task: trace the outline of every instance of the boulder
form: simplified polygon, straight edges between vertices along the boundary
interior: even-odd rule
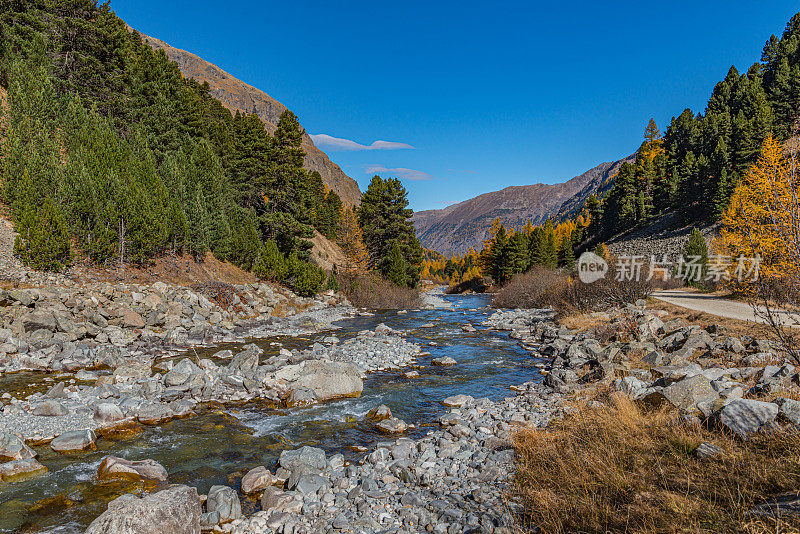
[[[16,435],[8,433],[0,433],[0,461],[7,461],[33,459],[38,454],[25,444],[22,438]]]
[[[710,381],[704,375],[694,375],[673,383],[662,389],[649,394],[644,399],[645,402],[655,406],[659,406],[667,402],[683,411],[691,412],[695,411],[698,403],[719,400],[719,395],[712,386]]]
[[[308,446],[305,446],[299,449],[282,451],[279,458],[279,465],[288,471],[292,471],[302,465],[309,466],[321,470],[325,468],[327,464],[325,452],[321,449]]]
[[[380,405],[370,410],[367,414],[366,419],[374,421],[379,421],[391,418],[393,416],[390,408],[384,405]]]
[[[94,413],[94,420],[101,424],[112,423],[124,419],[124,416],[121,410],[116,404],[110,403],[100,403],[95,406]]]
[[[168,474],[166,470],[162,465],[151,459],[132,461],[113,456],[107,456],[102,461],[98,469],[97,476],[99,480],[106,480],[121,479],[138,481],[143,480],[161,483],[166,483],[168,479]]]
[[[183,485],[176,485],[141,498],[133,494],[125,494],[109,503],[106,511],[93,521],[86,530],[86,534],[200,534],[201,500],[195,488]]]
[[[293,389],[284,400],[285,407],[298,407],[305,406],[317,403],[318,400],[314,391],[308,388],[303,387],[301,388]]]
[[[51,399],[63,399],[67,398],[67,394],[65,390],[65,382],[59,382],[51,388],[44,396]]]
[[[210,513],[217,512],[219,515],[219,523],[223,524],[242,517],[241,503],[235,490],[227,486],[221,485],[216,485],[211,487],[208,493],[206,503],[206,510]]]
[[[779,412],[778,404],[747,399],[735,399],[726,404],[718,414],[719,422],[724,428],[741,438],[746,439],[752,434],[762,430],[769,430]]]
[[[262,510],[267,511],[271,510],[280,512],[285,510],[292,502],[294,500],[291,494],[283,491],[274,486],[266,487],[261,498],[261,506]]]
[[[779,407],[779,416],[789,422],[795,425],[800,425],[800,401],[786,398],[779,398],[774,401]]]
[[[184,358],[173,367],[164,377],[164,384],[168,387],[179,386],[187,383],[195,377],[202,376],[202,371],[190,358]]]
[[[474,400],[474,398],[468,395],[461,394],[457,395],[451,396],[442,400],[442,405],[449,407],[461,407],[470,402]]]
[[[46,400],[38,405],[33,409],[33,414],[39,416],[62,416],[68,413],[67,409],[62,404],[55,400]]]
[[[53,332],[58,331],[56,319],[53,313],[45,310],[35,310],[23,316],[22,323],[24,331],[28,333],[43,329]]]
[[[147,324],[140,314],[130,309],[126,309],[122,315],[122,324],[123,328],[143,329]]]
[[[259,355],[263,352],[261,348],[254,344],[251,344],[246,346],[243,350],[234,356],[228,367],[228,371],[235,373],[240,372],[244,374],[252,374],[258,368],[259,362]]]
[[[613,381],[612,388],[616,391],[620,391],[633,400],[637,400],[644,394],[648,387],[647,383],[636,377],[632,376],[627,376]]]
[[[449,366],[456,365],[457,361],[452,358],[448,356],[441,357],[432,359],[431,364],[434,366]]]
[[[374,332],[377,334],[390,334],[393,332],[392,328],[388,327],[385,323],[380,323],[375,327]]]
[[[95,448],[96,437],[94,431],[89,429],[66,432],[53,439],[50,443],[51,449],[57,452],[64,452],[81,451]]]
[[[151,425],[155,425],[166,422],[174,418],[175,414],[168,406],[160,404],[151,404],[140,409],[137,415],[138,421],[144,424]]]
[[[359,368],[354,364],[321,360],[308,360],[296,365],[288,365],[276,371],[276,378],[290,381],[293,389],[306,388],[312,390],[319,401],[324,401],[344,397],[359,397],[363,390],[363,383],[361,379]]]
[[[391,417],[393,418],[386,419],[379,422],[375,425],[376,429],[381,432],[387,434],[397,434],[405,432],[409,426],[405,422],[395,417]]]
[[[242,492],[246,494],[255,493],[264,489],[272,485],[273,481],[272,473],[263,466],[259,466],[247,472],[242,479],[241,484]]]
[[[0,464],[0,481],[8,482],[35,475],[36,474],[42,474],[47,471],[47,468],[34,459],[25,459],[23,460],[14,460]]]

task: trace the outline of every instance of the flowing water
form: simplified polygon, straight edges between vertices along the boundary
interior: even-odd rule
[[[412,311],[400,316],[394,310],[340,322],[335,335],[343,340],[382,322],[395,329],[408,330],[408,340],[419,344],[432,355],[418,358],[420,377],[406,380],[401,371],[374,373],[365,379],[363,396],[303,408],[277,409],[256,401],[235,405],[199,406],[196,417],[171,422],[157,427],[144,427],[144,433],[125,439],[98,439],[97,450],[75,455],[56,455],[46,445],[35,448],[49,473],[26,480],[0,484],[0,532],[81,532],[91,520],[104,511],[108,501],[127,491],[142,489],[120,483],[98,484],[93,480],[102,457],[111,454],[131,459],[152,458],[166,467],[171,482],[196,486],[201,494],[217,483],[238,487],[242,475],[260,464],[272,469],[281,451],[311,445],[352,458],[364,454],[355,448],[387,439],[362,420],[369,409],[385,403],[397,417],[417,427],[407,435],[415,438],[427,432],[444,409],[439,402],[444,398],[459,393],[496,400],[510,395],[509,386],[540,378],[531,355],[504,332],[492,332],[479,325],[492,311],[485,296],[445,296],[454,306],[450,309]],[[53,383],[41,384],[41,374],[31,373],[0,378],[0,391],[40,391]],[[309,337],[253,339],[268,353],[276,352],[281,344],[289,349],[302,349],[332,333],[324,332]],[[443,356],[453,357],[459,364],[452,367],[430,367],[430,359]],[[237,344],[204,349],[199,355],[206,358],[221,348],[237,349]],[[245,514],[257,510],[257,502],[242,498]],[[472,323],[478,331],[464,334],[461,324]]]

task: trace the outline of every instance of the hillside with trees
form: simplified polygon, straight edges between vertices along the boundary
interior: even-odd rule
[[[613,187],[605,198],[588,200],[584,208],[595,215],[587,232],[590,245],[626,231],[647,225],[665,213],[675,212],[683,224],[707,224],[720,220],[728,207],[735,187],[758,157],[765,139],[772,134],[778,142],[784,142],[797,135],[797,124],[800,111],[800,14],[796,14],[788,23],[781,37],[772,35],[763,48],[761,60],[742,73],[732,66],[725,77],[715,86],[704,111],[697,113],[687,108],[672,119],[662,135],[652,118],[645,131],[644,141],[637,152],[635,162],[621,166]]]
[[[0,85],[7,90],[7,106],[3,107],[2,156],[0,166],[4,197],[18,233],[15,254],[34,269],[62,271],[78,256],[102,267],[144,266],[160,256],[189,254],[201,262],[207,253],[270,280],[285,284],[304,296],[322,289],[328,274],[308,261],[315,230],[330,240],[337,240],[345,211],[342,199],[325,185],[319,172],[305,169],[304,132],[295,114],[284,109],[271,134],[258,114],[233,113],[210,93],[209,85],[184,76],[163,50],[155,50],[105,5],[88,0],[67,3],[48,0],[7,4],[0,15]],[[387,187],[371,187],[371,198],[358,212],[370,254],[369,267],[396,280],[399,285],[415,287],[419,277],[421,249],[413,234],[405,191],[398,181],[377,181]]]

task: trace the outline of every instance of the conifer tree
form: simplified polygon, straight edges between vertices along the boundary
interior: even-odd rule
[[[695,260],[701,266],[699,274],[699,280],[692,279],[687,281],[688,284],[694,286],[703,286],[705,282],[705,277],[707,273],[708,259],[708,248],[704,237],[697,227],[693,227],[689,240],[686,244],[683,251],[683,256],[686,261]]]
[[[572,241],[569,235],[565,235],[562,239],[559,254],[559,265],[570,270],[574,268],[575,262],[575,258]]]
[[[407,192],[398,179],[394,178],[384,179],[375,175],[362,198],[358,213],[359,223],[363,231],[364,243],[369,254],[370,267],[375,268],[385,276],[389,271],[391,250],[397,242],[406,266],[406,284],[410,287],[415,287],[419,281],[423,256],[422,247],[416,236],[414,226],[411,220],[412,210],[408,209]]]
[[[279,250],[274,240],[266,240],[263,244],[253,267],[253,273],[260,278],[276,282],[283,282],[286,278],[289,271],[286,260]]]
[[[402,255],[401,247],[399,242],[395,241],[392,246],[388,257],[386,263],[384,274],[389,281],[398,286],[403,286],[407,285],[406,275],[407,267],[404,259]]]
[[[201,260],[210,247],[210,222],[202,186],[198,185],[188,211],[189,233],[189,245],[190,251],[197,260]]]

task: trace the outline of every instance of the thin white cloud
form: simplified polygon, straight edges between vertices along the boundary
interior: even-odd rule
[[[425,181],[434,179],[434,177],[422,171],[405,168],[390,168],[380,165],[368,165],[365,169],[366,174],[387,174],[394,175],[403,180]]]
[[[387,150],[414,149],[415,147],[406,143],[378,140],[369,145],[360,144],[354,141],[342,138],[338,138],[325,134],[311,134],[310,136],[315,145],[320,148],[325,148],[336,151],[353,151],[376,150]]]

